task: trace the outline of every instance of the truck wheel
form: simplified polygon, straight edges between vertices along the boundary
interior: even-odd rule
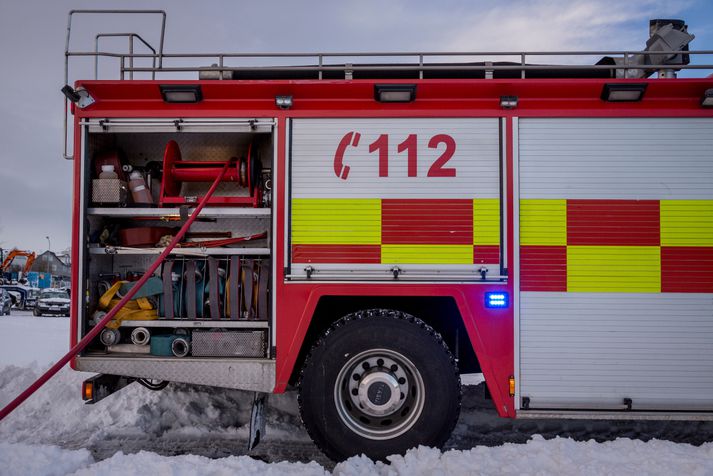
[[[41,315],[41,313],[38,308],[35,308],[33,311],[33,315],[36,317],[40,317]]]
[[[405,313],[389,310],[367,310],[348,315],[336,322],[313,347],[303,367],[299,387],[299,403],[302,420],[311,437],[327,456],[336,461],[364,453],[371,458],[381,460],[392,454],[401,454],[418,445],[441,447],[449,437],[459,416],[461,396],[460,377],[453,356],[439,334],[421,320]]]

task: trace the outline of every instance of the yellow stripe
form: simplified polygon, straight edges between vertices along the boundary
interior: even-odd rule
[[[661,288],[660,283],[661,275],[660,248],[652,246],[567,246],[567,286],[568,292],[660,292]]]
[[[500,203],[499,199],[473,199],[473,245],[500,245]]]
[[[567,212],[566,199],[522,199],[520,203],[520,239],[522,245],[541,245],[564,246],[567,242]]]
[[[713,246],[713,200],[661,200],[660,204],[661,222],[661,246]]]
[[[381,244],[381,199],[292,199],[292,244]]]
[[[381,261],[385,264],[472,264],[473,260],[473,249],[471,245],[382,245],[381,250]]]

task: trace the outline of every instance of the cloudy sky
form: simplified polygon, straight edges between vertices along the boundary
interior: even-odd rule
[[[71,163],[61,158],[63,100],[59,90],[63,84],[63,56],[67,12],[71,9],[94,8],[154,8],[168,11],[165,52],[235,52],[446,51],[527,51],[643,48],[648,35],[648,18],[683,18],[689,25],[689,31],[697,36],[691,49],[713,49],[713,4],[708,0],[469,0],[452,0],[266,1],[134,1],[0,0],[0,57],[2,61],[0,115],[0,246],[44,251],[49,246],[45,237],[50,235],[52,250],[62,250],[70,244]],[[108,21],[93,17],[76,20],[73,49],[93,50],[93,36],[98,32],[137,32],[153,43],[157,43],[158,23],[125,16]],[[89,77],[89,65],[76,64],[71,80]],[[124,44],[106,42],[102,50],[119,51]],[[108,63],[101,70],[109,75]]]

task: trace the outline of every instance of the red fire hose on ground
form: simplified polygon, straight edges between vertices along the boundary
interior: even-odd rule
[[[106,314],[96,326],[65,355],[39,378],[10,403],[0,410],[0,422],[41,387],[74,357],[86,347],[102,330],[105,326],[133,297],[148,280],[182,239],[205,205],[213,194],[234,160],[227,161],[207,192],[197,205],[194,211],[172,240],[160,255],[149,267],[144,274],[125,296]]]

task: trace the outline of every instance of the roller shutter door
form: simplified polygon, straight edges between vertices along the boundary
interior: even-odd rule
[[[621,409],[630,401],[634,410],[713,410],[713,118],[580,118],[558,119],[520,119],[518,133],[520,195],[519,210],[520,293],[519,338],[520,372],[519,393],[531,409]]]
[[[404,270],[403,279],[421,271],[473,274],[475,269],[484,266],[490,268],[490,275],[498,276],[500,260],[500,123],[498,119],[297,119],[292,122],[290,165],[290,245],[288,249],[292,275],[304,275],[308,267],[315,270],[315,278],[326,272],[354,273],[361,276],[369,272],[384,279],[393,279],[389,270],[396,266]]]

